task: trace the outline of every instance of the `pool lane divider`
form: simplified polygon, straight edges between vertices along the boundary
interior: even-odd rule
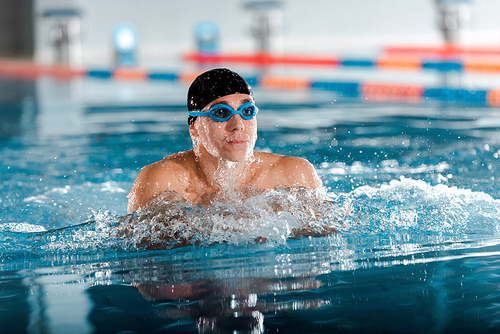
[[[342,97],[362,98],[367,101],[386,101],[418,103],[428,100],[442,101],[448,103],[455,103],[466,106],[479,106],[500,107],[500,89],[490,89],[480,90],[445,87],[426,87],[416,84],[405,84],[369,81],[365,82],[357,82],[321,80],[314,80],[310,78],[296,77],[283,77],[268,75],[244,77],[253,86],[259,86],[266,89],[287,90],[320,90],[333,92]],[[30,62],[4,61],[0,60],[0,77],[23,80],[34,80],[40,77],[47,76],[54,77],[58,79],[65,80],[75,77],[86,77],[107,80],[136,81],[145,81],[150,80],[155,81],[178,82],[185,84],[190,84],[202,70],[178,73],[172,72],[152,71],[136,68],[120,68],[112,70],[95,69],[91,70],[76,69],[60,66],[37,66]]]
[[[268,54],[231,54],[207,55],[196,53],[192,53],[185,56],[183,60],[206,65],[212,65],[224,63],[232,63],[249,64],[261,66],[284,65],[293,65],[298,66],[303,65],[314,66],[371,68],[417,70],[430,70],[444,72],[462,72],[466,71],[471,72],[500,72],[500,64],[499,57],[491,58],[463,57],[459,55],[444,57],[437,56],[433,59],[429,57],[424,57],[409,53],[399,54],[385,54],[377,58],[353,58],[331,57],[307,56],[279,56]]]
[[[445,43],[438,46],[389,46],[384,48],[384,53],[395,55],[402,55],[407,54],[423,56],[442,57],[480,56],[500,56],[500,48],[495,46],[462,46],[451,43]]]
[[[7,78],[25,80],[34,80],[41,76],[48,76],[60,78],[62,79],[85,75],[85,71],[81,69],[58,65],[47,66],[34,64],[34,63],[27,61],[0,60],[0,77]]]

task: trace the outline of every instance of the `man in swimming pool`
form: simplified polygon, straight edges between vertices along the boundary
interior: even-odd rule
[[[256,116],[258,109],[255,105],[252,89],[240,75],[228,69],[221,68],[208,71],[198,76],[188,89],[189,131],[193,144],[193,149],[171,155],[142,169],[136,179],[129,195],[128,213],[134,212],[140,208],[147,207],[151,200],[161,197],[166,199],[190,201],[197,205],[205,206],[218,201],[228,201],[235,197],[246,198],[259,191],[268,189],[291,188],[321,188],[322,184],[313,166],[303,158],[254,151],[257,135],[257,123]]]

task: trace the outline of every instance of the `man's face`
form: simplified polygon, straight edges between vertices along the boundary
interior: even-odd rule
[[[249,120],[245,120],[238,114],[233,116],[225,122],[217,122],[208,117],[199,117],[190,127],[190,133],[195,145],[195,152],[199,156],[205,152],[216,158],[234,162],[240,162],[249,158],[253,155],[253,151],[257,137],[257,122],[256,117]],[[218,104],[226,104],[235,110],[243,104],[247,102],[254,102],[252,96],[245,94],[232,94],[217,99],[208,104],[202,111],[207,111],[212,106]]]

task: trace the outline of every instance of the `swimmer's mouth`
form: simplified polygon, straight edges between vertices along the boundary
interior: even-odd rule
[[[240,141],[237,140],[233,141],[229,141],[227,142],[231,145],[242,145],[248,143],[247,141]]]
[[[250,141],[243,138],[233,138],[235,139],[231,139],[227,140],[227,143],[231,145],[241,145],[246,144]]]

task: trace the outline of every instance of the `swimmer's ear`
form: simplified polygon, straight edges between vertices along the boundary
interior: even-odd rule
[[[191,137],[195,138],[199,136],[199,134],[198,130],[196,126],[196,121],[194,122],[193,123],[189,125],[189,132]]]

